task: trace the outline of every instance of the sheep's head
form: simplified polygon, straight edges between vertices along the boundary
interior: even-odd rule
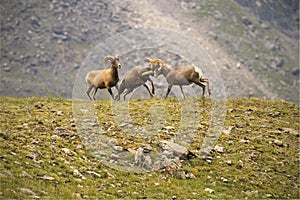
[[[154,75],[155,77],[159,76],[162,72],[162,66],[164,66],[165,65],[161,59],[154,60],[150,58],[146,58],[146,60],[149,64],[149,65],[151,68],[151,70],[147,72],[144,72],[143,75]]]
[[[109,61],[110,61],[112,67],[114,67],[118,69],[121,69],[121,65],[120,63],[119,56],[117,55],[115,56],[107,56],[103,58],[102,63],[103,67],[106,68],[106,62]]]
[[[157,77],[162,74],[163,68],[163,67],[167,65],[160,59],[156,59],[158,60],[155,60],[154,65],[154,77]]]

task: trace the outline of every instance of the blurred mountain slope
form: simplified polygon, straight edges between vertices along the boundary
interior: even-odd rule
[[[209,1],[187,0],[170,1],[144,0],[88,1],[79,0],[67,1],[39,1],[35,0],[25,1],[14,1],[2,0],[1,5],[1,61],[1,95],[18,96],[47,95],[63,96],[70,97],[75,76],[83,61],[96,45],[113,35],[136,28],[155,28],[171,30],[186,35],[199,44],[210,54],[222,76],[226,91],[227,97],[248,96],[256,96],[268,98],[279,98],[299,103],[299,2],[294,0],[273,2],[265,0],[249,1]],[[133,60],[130,64],[135,65],[144,65],[143,58]],[[99,55],[99,62],[94,65],[100,67],[100,60],[104,55]]]

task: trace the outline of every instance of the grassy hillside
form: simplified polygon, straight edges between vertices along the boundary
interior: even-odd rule
[[[14,198],[27,199],[33,198],[50,199],[91,199],[95,198],[106,199],[114,199],[118,198],[137,199],[153,198],[158,199],[169,199],[174,198],[181,199],[228,198],[288,198],[295,199],[299,198],[299,106],[282,101],[271,101],[253,98],[249,99],[234,99],[226,101],[227,113],[223,131],[217,143],[218,147],[205,158],[193,157],[182,160],[176,164],[157,171],[146,173],[131,173],[112,169],[102,163],[92,155],[81,141],[77,133],[77,126],[73,118],[71,100],[48,97],[16,98],[0,97],[1,101],[0,146],[0,178],[1,188],[0,199]],[[180,117],[180,108],[177,100],[171,98],[166,100],[159,99],[143,100],[134,100],[129,102],[129,109],[135,123],[144,126],[149,122],[149,114],[148,107],[159,104],[167,109],[165,126],[173,126],[176,131]],[[140,144],[147,142],[132,139],[119,129],[111,113],[111,101],[102,100],[95,103],[100,126],[104,127],[105,134],[120,141],[122,148],[136,150]],[[195,152],[200,146],[210,121],[211,101],[207,100],[205,106],[199,99],[199,117],[198,134],[190,148],[191,152]],[[172,134],[157,134],[158,138],[172,138]],[[155,142],[151,144],[154,150],[157,144]]]

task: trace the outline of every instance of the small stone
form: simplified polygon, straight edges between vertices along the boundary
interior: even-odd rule
[[[224,182],[228,182],[228,179],[227,179],[223,177],[221,177],[221,180]]]
[[[43,177],[40,177],[40,179],[52,181],[53,180],[55,180],[55,178],[48,176],[44,175]]]
[[[74,197],[78,199],[82,199],[81,196],[82,195],[78,193],[74,193]]]
[[[86,179],[76,168],[73,172],[73,174],[74,176],[82,179]]]
[[[96,178],[101,178],[101,175],[100,174],[93,171],[86,171],[86,173],[87,173],[94,176]]]
[[[188,157],[186,156],[189,154],[189,150],[185,147],[176,143],[170,142],[165,140],[161,140],[159,146],[163,148],[162,149],[166,151],[171,152],[176,156]]]
[[[206,189],[203,191],[208,192],[211,194],[214,194],[216,192],[214,190],[209,188],[205,188]]]
[[[216,145],[214,148],[215,151],[219,153],[223,153],[224,151],[224,147],[223,147]]]
[[[112,153],[111,155],[111,159],[116,160],[120,159],[120,156],[116,154]]]
[[[31,152],[32,153],[29,153],[25,156],[28,158],[35,160],[36,158],[36,154],[35,154]]]
[[[176,195],[173,195],[172,198],[172,200],[176,200],[177,199]]]
[[[26,193],[30,195],[35,197],[36,195],[32,190],[25,188],[19,188],[20,191],[24,193]]]
[[[166,130],[168,131],[170,130],[174,130],[176,129],[172,126],[166,126],[162,128]]]
[[[62,151],[66,154],[70,156],[74,155],[74,154],[70,149],[66,148],[62,148]]]
[[[229,165],[232,165],[232,161],[230,160],[226,160],[225,163]]]
[[[275,139],[273,142],[274,144],[280,147],[283,147],[284,145],[282,141],[280,140]]]
[[[186,173],[185,172],[181,170],[177,170],[175,173],[177,174],[175,174],[176,178],[181,179],[186,179],[187,177],[186,178]]]
[[[123,149],[121,146],[113,146],[113,148],[114,150],[119,152],[124,150]]]
[[[28,178],[33,179],[33,176],[32,176],[25,171],[22,171],[22,176]]]
[[[192,179],[196,179],[196,176],[192,173],[190,172],[186,174],[186,177]]]
[[[238,142],[248,144],[249,142],[249,140],[242,139]]]
[[[152,149],[151,145],[146,143],[147,144],[142,144],[143,151],[144,153],[148,153],[152,151],[153,147]]]
[[[37,103],[33,106],[37,109],[39,109],[43,107],[45,105],[42,103]]]
[[[59,116],[63,116],[63,111],[56,111],[56,115]]]
[[[234,127],[232,126],[228,126],[230,127],[226,127],[223,129],[223,133],[228,135],[232,133],[231,132]]]

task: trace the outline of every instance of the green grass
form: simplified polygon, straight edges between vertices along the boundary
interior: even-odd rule
[[[35,197],[21,190],[24,188],[29,189],[42,199],[76,199],[80,197],[86,199],[137,199],[141,198],[158,199],[171,199],[174,195],[179,199],[198,199],[213,198],[218,199],[247,198],[257,198],[298,199],[299,193],[299,107],[294,104],[282,101],[271,101],[253,98],[249,99],[231,99],[226,101],[227,113],[224,126],[225,130],[232,129],[228,135],[224,130],[216,145],[224,147],[224,153],[212,151],[209,159],[194,158],[182,161],[181,170],[193,173],[197,179],[179,179],[167,170],[163,170],[147,173],[132,173],[116,170],[108,167],[95,158],[81,141],[73,118],[72,101],[61,98],[43,97],[21,98],[0,97],[1,104],[0,145],[0,182],[1,186],[0,199],[29,199]],[[165,111],[165,125],[173,126],[178,131],[181,115],[180,107],[178,99],[167,99],[133,100],[129,102],[129,111],[134,122],[139,125],[145,127],[151,123],[151,106],[159,104]],[[102,100],[94,102],[99,125],[104,129],[106,136],[116,138],[124,148],[130,148],[137,149],[144,140],[119,128],[112,112],[111,101]],[[198,133],[190,147],[190,151],[195,151],[201,147],[201,143],[209,125],[211,109],[211,101],[207,100],[204,106],[199,99],[199,118]],[[156,138],[170,139],[174,136],[157,133]],[[86,178],[84,179],[73,174],[76,169]],[[89,170],[98,173],[100,177],[90,175]],[[151,143],[155,149],[157,144],[153,138]],[[205,188],[213,189],[214,193],[206,192]],[[71,154],[64,152],[63,148],[71,150]],[[276,144],[275,140],[281,141],[282,145]],[[34,160],[31,155],[37,156]]]

